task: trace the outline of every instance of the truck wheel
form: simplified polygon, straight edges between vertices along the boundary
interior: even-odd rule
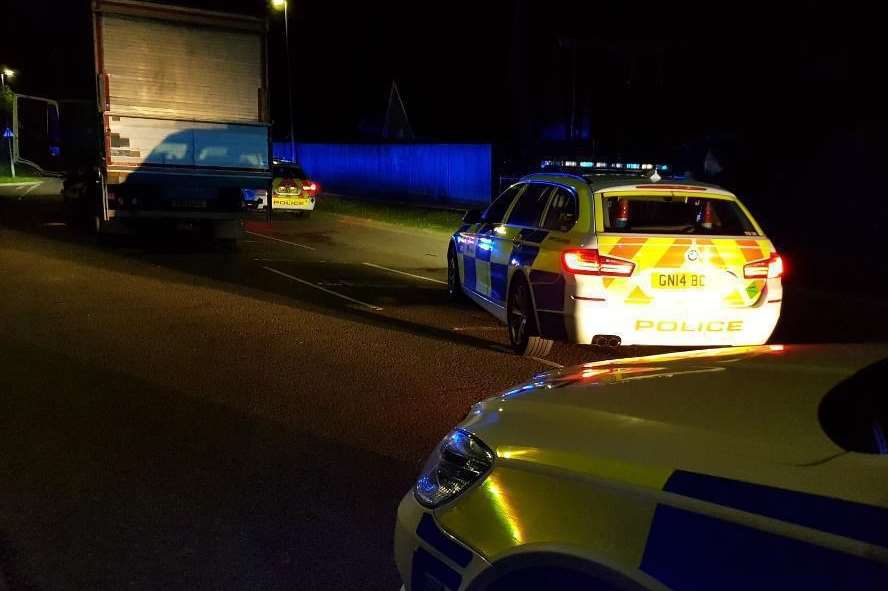
[[[522,356],[539,357],[545,357],[551,350],[554,341],[539,337],[529,286],[523,278],[519,278],[510,290],[507,311],[507,320],[510,343],[515,353]]]
[[[222,252],[228,253],[232,253],[237,251],[238,245],[237,239],[233,238],[220,238],[218,242]]]

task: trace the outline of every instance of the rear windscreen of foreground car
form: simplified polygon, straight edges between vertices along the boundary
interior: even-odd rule
[[[696,234],[742,236],[754,236],[758,234],[748,217],[734,202],[728,200],[692,197],[656,196],[639,195],[635,196],[603,197],[605,231],[637,233],[666,234]]]

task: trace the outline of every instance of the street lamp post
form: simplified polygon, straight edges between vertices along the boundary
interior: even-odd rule
[[[4,125],[3,136],[7,139],[9,162],[11,177],[16,178],[13,153],[13,132],[9,126],[8,118],[4,117]],[[0,92],[2,92],[5,101],[6,87],[6,80],[15,76],[15,71],[5,66],[0,69]]]
[[[273,7],[277,10],[283,10],[287,75],[288,99],[289,133],[290,153],[290,157],[295,160],[295,136],[294,129],[292,77],[290,51],[290,47],[288,31],[288,0],[272,0]]]

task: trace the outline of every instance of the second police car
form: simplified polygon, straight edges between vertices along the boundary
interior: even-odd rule
[[[319,183],[310,179],[300,165],[292,162],[280,160],[273,160],[273,174],[272,189],[273,201],[272,206],[274,211],[287,211],[308,217],[315,208],[317,197],[320,191]],[[248,209],[264,210],[267,204],[268,190],[248,190],[244,189],[243,194],[245,205]]]
[[[453,299],[467,296],[507,325],[511,343],[516,353],[535,356],[547,355],[553,340],[609,346],[630,345],[710,346],[763,344],[770,338],[781,311],[783,262],[757,222],[734,194],[715,186],[693,181],[664,180],[666,165],[546,161],[543,166],[556,167],[556,171],[531,174],[505,190],[484,212],[470,210],[453,236],[448,251],[448,289]]]

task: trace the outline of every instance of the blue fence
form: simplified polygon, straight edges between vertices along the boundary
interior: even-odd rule
[[[289,142],[274,143],[274,157],[298,161],[313,180],[319,181],[325,191],[373,199],[405,201],[442,205],[485,204],[490,201],[492,186],[492,149],[490,144],[297,144],[295,159],[290,152]]]

